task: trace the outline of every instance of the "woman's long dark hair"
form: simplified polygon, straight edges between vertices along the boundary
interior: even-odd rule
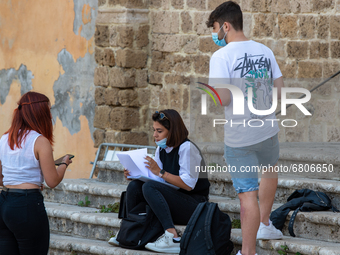
[[[176,110],[172,109],[168,109],[160,111],[159,111],[153,114],[152,117],[153,121],[156,121],[166,128],[169,132],[168,133],[167,142],[167,146],[176,148],[177,147],[187,138],[189,133],[180,115]],[[162,112],[166,116],[162,118]]]

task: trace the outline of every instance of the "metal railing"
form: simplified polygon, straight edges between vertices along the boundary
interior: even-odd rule
[[[310,90],[308,90],[312,93],[315,90],[317,89],[329,81],[334,78],[338,75],[340,74],[340,71],[338,71],[338,72],[334,74],[324,81],[322,82],[321,83]],[[290,104],[286,106],[286,110],[287,109],[291,106],[293,105],[291,104]],[[281,110],[277,112],[274,114],[277,115],[281,113]],[[307,95],[303,95],[298,98],[299,99],[303,98]]]
[[[105,146],[105,150],[103,158],[104,159],[106,160],[107,155],[109,151],[113,151],[112,155],[111,156],[111,160],[113,159],[116,153],[117,152],[124,151],[125,148],[127,151],[134,149],[140,149],[145,148],[156,151],[156,146],[137,145],[127,144],[106,143],[101,143],[99,147],[96,154],[95,160],[93,163],[93,165],[89,179],[90,177],[90,180],[93,176],[97,163],[101,153],[102,147],[103,149]],[[114,148],[113,150],[109,150],[110,147]]]

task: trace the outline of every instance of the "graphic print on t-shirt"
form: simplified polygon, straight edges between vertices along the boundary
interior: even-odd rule
[[[273,84],[271,63],[270,59],[265,57],[264,54],[258,55],[253,55],[245,53],[244,57],[237,59],[240,62],[236,64],[234,71],[240,71],[240,78],[245,79],[245,100],[248,101],[248,88],[252,86],[253,93],[252,98],[252,102],[255,109],[260,110],[267,110],[271,108],[272,104],[272,92]],[[265,118],[266,115],[262,116],[250,113],[250,117],[253,119]]]

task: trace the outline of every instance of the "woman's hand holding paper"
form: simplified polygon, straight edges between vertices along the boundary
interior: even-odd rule
[[[146,168],[148,168],[154,175],[158,176],[161,170],[158,165],[156,161],[150,157],[148,156],[147,156],[143,159],[148,160],[144,163],[146,164]]]

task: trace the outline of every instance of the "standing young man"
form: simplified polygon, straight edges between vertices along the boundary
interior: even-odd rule
[[[260,186],[258,184],[258,172],[245,172],[245,170],[256,169],[256,166],[267,166],[271,169],[276,165],[279,158],[278,127],[274,113],[267,115],[254,114],[248,107],[248,100],[252,100],[253,108],[264,111],[272,108],[273,87],[277,87],[279,100],[280,96],[280,89],[283,85],[282,75],[273,53],[269,48],[262,44],[247,39],[243,32],[243,23],[242,12],[239,5],[231,1],[227,1],[216,8],[210,15],[207,26],[213,28],[212,38],[217,45],[224,47],[215,52],[211,58],[210,62],[209,85],[222,84],[231,84],[237,87],[243,92],[244,102],[244,115],[234,114],[234,110],[240,110],[234,107],[233,96],[236,100],[236,93],[231,94],[230,90],[226,88],[215,88],[220,96],[225,107],[225,118],[228,122],[225,126],[225,132],[224,136],[225,150],[224,156],[229,166],[237,170],[235,173],[231,172],[233,184],[240,200],[241,209],[242,249],[237,255],[256,255],[256,239],[282,239],[282,233],[273,226],[269,219],[270,214],[274,200],[278,180],[277,173],[266,173],[262,175]],[[252,97],[247,95],[251,87]],[[257,200],[259,195],[260,207]]]

